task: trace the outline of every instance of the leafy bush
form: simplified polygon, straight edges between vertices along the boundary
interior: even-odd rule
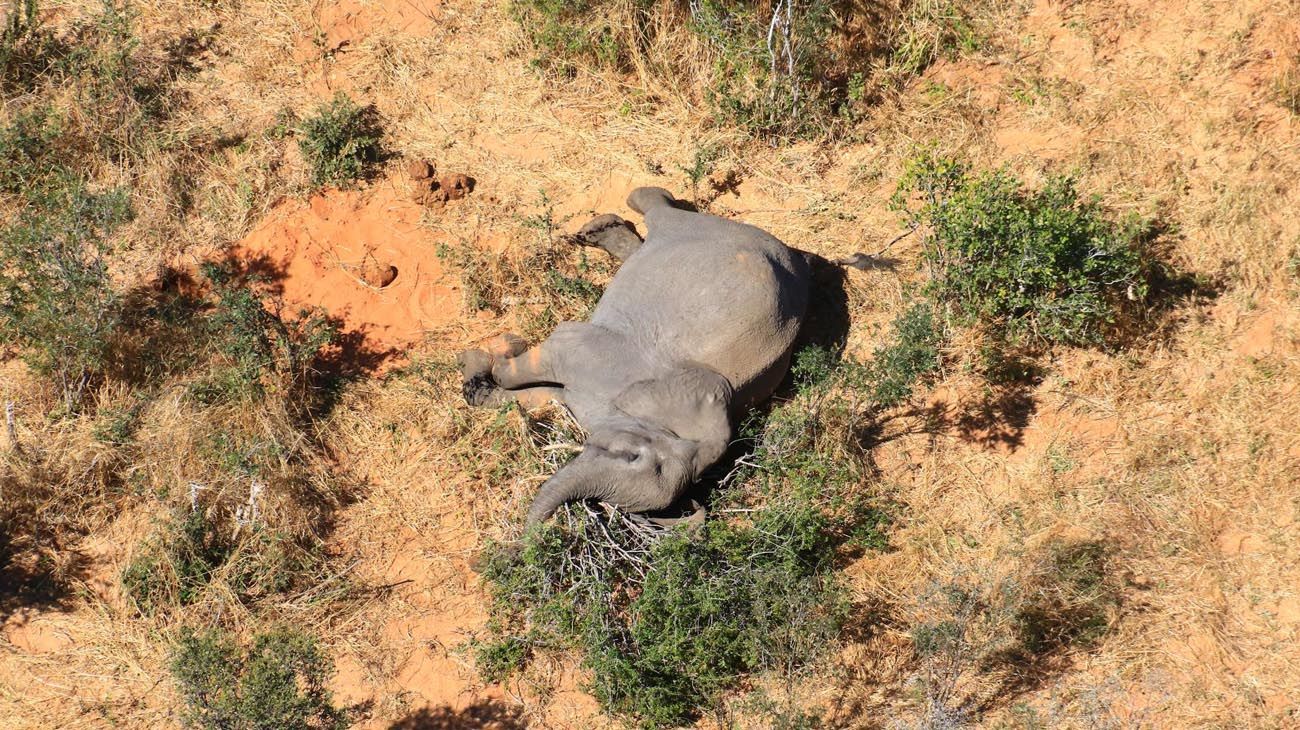
[[[203,400],[237,399],[262,392],[267,375],[279,376],[284,380],[279,385],[286,389],[306,385],[313,364],[323,349],[335,342],[339,334],[337,324],[320,309],[302,309],[294,316],[286,316],[282,302],[274,297],[264,298],[257,289],[267,281],[255,272],[246,271],[232,263],[205,262],[201,267],[202,276],[212,285],[215,304],[205,319],[205,329],[218,354],[224,358],[227,365],[216,377],[198,384],[196,394]]]
[[[526,534],[520,550],[490,548],[483,576],[493,592],[491,634],[475,646],[481,673],[499,679],[541,652],[579,649],[594,679],[590,689],[606,710],[636,719],[646,727],[674,726],[692,719],[747,676],[771,671],[791,678],[832,646],[848,611],[847,597],[833,567],[843,548],[883,548],[886,517],[863,487],[857,460],[839,451],[843,443],[810,426],[810,411],[834,412],[840,405],[832,390],[841,384],[824,365],[825,355],[812,351],[799,357],[802,373],[821,373],[822,382],[807,380],[797,401],[777,409],[764,424],[750,424],[745,435],[756,443],[746,465],[730,475],[712,496],[713,517],[697,527],[667,529],[609,508],[599,509],[579,503],[560,510],[555,521]]]
[[[121,317],[121,298],[110,277],[107,264],[108,235],[131,216],[128,194],[121,188],[97,193],[89,191],[81,180],[62,176],[57,184],[31,191],[31,200],[0,233],[0,336],[22,347],[33,368],[51,377],[60,388],[67,411],[75,411],[91,383],[102,373],[109,357],[111,338]]]
[[[901,403],[911,395],[915,386],[938,369],[940,362],[939,349],[943,340],[931,306],[923,302],[910,307],[893,322],[892,335],[886,344],[876,349],[872,360],[858,377],[859,385],[868,389],[877,408],[891,408]]]
[[[819,554],[821,517],[810,511],[783,515],[780,509],[766,510],[751,522],[713,522],[698,536],[676,531],[646,545],[628,534],[637,529],[607,516],[581,513],[579,508],[566,511],[564,527],[547,526],[529,535],[520,561],[495,560],[484,576],[492,583],[500,636],[480,646],[478,656],[484,675],[498,678],[538,649],[580,645],[594,678],[592,692],[607,710],[637,718],[648,727],[674,726],[691,718],[745,674],[808,662],[833,640],[846,609],[840,588],[828,571],[828,554]],[[608,534],[645,559],[606,560],[597,554]],[[588,569],[583,562],[599,561]]]
[[[1096,199],[1081,199],[1070,177],[1052,177],[1040,191],[1026,191],[1020,182],[1003,170],[974,175],[965,164],[954,159],[923,154],[911,162],[896,192],[895,204],[906,212],[912,224],[928,226],[922,254],[931,276],[926,292],[938,306],[954,313],[962,324],[981,323],[1004,341],[1025,343],[1100,344],[1129,302],[1143,299],[1147,292],[1146,264],[1139,245],[1146,228],[1136,216],[1116,221],[1107,216]]]
[[[256,636],[248,649],[241,648],[230,635],[219,630],[183,633],[172,658],[171,671],[186,704],[185,721],[187,726],[209,730],[279,730],[290,728],[342,729],[348,725],[347,714],[334,705],[326,683],[333,670],[332,664],[310,636],[287,629],[276,629]]]
[[[375,109],[359,107],[344,92],[339,92],[331,101],[318,107],[314,114],[303,120],[297,130],[299,147],[311,168],[311,179],[314,186],[336,185],[347,186],[366,176],[381,157],[381,130]]]

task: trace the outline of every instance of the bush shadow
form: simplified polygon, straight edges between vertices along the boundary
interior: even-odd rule
[[[456,710],[446,705],[435,708],[425,707],[391,724],[388,730],[525,730],[528,726],[518,708],[508,706],[495,700],[482,699],[460,710]]]
[[[166,266],[150,283],[127,292],[124,299],[124,318],[121,336],[117,338],[112,376],[135,387],[157,386],[165,379],[193,369],[212,353],[213,339],[226,333],[212,331],[209,318],[219,301],[211,281],[191,271]],[[306,415],[318,418],[329,414],[346,384],[376,373],[384,364],[401,353],[396,349],[373,346],[365,328],[348,329],[342,319],[326,313],[322,323],[336,333],[331,343],[319,350],[310,360],[303,383]],[[240,256],[229,254],[213,263],[229,278],[224,286],[253,290],[282,332],[287,313],[282,298],[285,291],[286,265],[266,255]]]
[[[92,562],[86,555],[76,551],[60,551],[67,561],[54,570],[44,551],[27,551],[14,524],[0,524],[0,625],[24,609],[55,610],[70,610],[79,584],[89,579]]]

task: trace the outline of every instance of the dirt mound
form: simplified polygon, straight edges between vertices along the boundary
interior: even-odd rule
[[[345,332],[361,337],[364,351],[388,354],[385,364],[390,364],[412,346],[422,341],[427,333],[456,319],[459,299],[455,282],[445,277],[436,253],[437,239],[419,223],[423,209],[398,187],[386,181],[367,191],[328,191],[305,202],[293,200],[281,203],[264,222],[235,247],[233,256],[266,275],[289,307],[320,307],[341,321]]]

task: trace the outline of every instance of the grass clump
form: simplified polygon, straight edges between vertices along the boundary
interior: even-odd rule
[[[762,6],[729,0],[703,0],[693,12],[688,27],[713,49],[712,81],[704,95],[720,122],[761,134],[804,136],[821,132],[847,95],[843,83],[834,82],[827,75],[837,64],[831,40],[835,20],[831,3],[820,0],[797,4],[791,2],[774,4],[764,14]]]
[[[12,195],[23,195],[43,189],[50,178],[61,171],[56,144],[62,133],[60,121],[50,108],[40,106],[17,113],[9,123],[0,128],[0,159],[5,163],[0,169],[0,191]]]
[[[319,558],[286,535],[255,525],[244,531],[240,522],[249,520],[242,515],[231,521],[217,521],[202,509],[192,509],[186,513],[175,515],[147,540],[120,576],[124,591],[142,615],[152,616],[197,603],[211,584],[220,581],[243,603],[250,604],[262,598],[286,591],[311,577],[320,563]]]
[[[70,52],[69,47],[58,39],[44,24],[40,16],[40,8],[37,0],[10,0],[0,28],[0,90],[7,94],[31,90],[46,73],[62,61]]]
[[[1291,60],[1290,67],[1278,75],[1273,82],[1273,95],[1279,105],[1286,109],[1294,115],[1300,115],[1300,54]]]
[[[1097,642],[1109,628],[1113,609],[1118,605],[1118,592],[1111,577],[1110,560],[1105,545],[1097,542],[1057,542],[1048,546],[1038,564],[1030,571],[1026,587],[1029,598],[1016,614],[1016,623],[1019,645],[1027,654],[1037,656],[1071,647],[1089,646]]]
[[[606,710],[648,727],[675,727],[721,705],[725,693],[749,677],[768,676],[794,684],[833,645],[849,612],[848,597],[834,567],[846,550],[884,547],[887,517],[862,484],[860,459],[843,452],[846,434],[832,429],[845,407],[833,394],[842,377],[819,351],[799,358],[804,383],[796,400],[745,431],[755,450],[711,495],[709,520],[669,529],[610,508],[578,503],[560,510],[555,521],[527,533],[519,550],[490,549],[484,575],[493,596],[489,635],[475,644],[481,673],[496,679],[525,666],[538,653],[577,651],[592,674],[590,690]]]
[[[1054,540],[1026,555],[1011,572],[962,571],[929,585],[919,596],[909,623],[918,672],[917,682],[921,727],[960,727],[971,720],[981,702],[1028,677],[1046,678],[1061,669],[1060,657],[1069,650],[1090,647],[1103,638],[1119,605],[1119,594],[1106,545],[1091,541]]]
[[[924,301],[911,306],[895,319],[890,337],[886,344],[876,349],[872,360],[865,366],[858,376],[859,386],[867,390],[876,407],[883,409],[892,408],[910,397],[915,387],[938,370],[940,363],[940,348],[943,342],[943,332],[931,306]]]
[[[212,285],[214,303],[202,323],[209,341],[224,364],[212,377],[197,383],[194,391],[201,401],[239,400],[262,395],[272,386],[282,392],[304,395],[314,372],[313,368],[323,351],[339,339],[338,323],[319,309],[302,309],[294,315],[288,315],[278,297],[265,295],[258,289],[267,283],[266,277],[230,262],[205,262],[201,267],[202,276]]]
[[[331,185],[348,186],[368,175],[382,158],[381,141],[382,133],[377,115],[373,107],[360,107],[343,92],[339,92],[333,99],[317,108],[314,113],[302,121],[297,129],[298,145],[309,165],[312,184],[316,187]]]
[[[1041,190],[1030,191],[1003,169],[976,175],[960,160],[923,154],[910,163],[895,196],[895,204],[905,211],[911,224],[927,226],[922,256],[931,276],[925,293],[942,311],[952,313],[959,324],[987,326],[1001,342],[1041,345],[1101,345],[1130,302],[1141,301],[1147,295],[1147,264],[1139,246],[1147,228],[1136,216],[1114,221],[1095,200],[1081,197],[1070,177],[1052,177]]]
[[[990,44],[992,16],[1015,11],[994,3],[959,3],[952,0],[909,0],[889,6],[822,0],[747,2],[740,0],[700,0],[687,3],[608,0],[510,0],[509,9],[536,55],[533,65],[568,79],[585,70],[618,75],[623,86],[637,90],[623,105],[628,109],[681,98],[708,110],[715,123],[770,140],[834,136],[848,130],[870,105],[914,78],[939,59],[978,52]]]
[[[463,285],[466,308],[471,312],[486,310],[498,315],[516,311],[520,316],[519,334],[528,340],[541,340],[561,321],[582,321],[589,317],[604,291],[604,281],[612,275],[614,267],[602,252],[589,259],[586,251],[569,237],[560,235],[551,200],[543,192],[539,204],[541,209],[537,214],[521,217],[518,222],[524,233],[520,246],[506,255],[490,255],[481,247],[466,241],[439,244],[436,252],[441,261],[456,270]]]
[[[121,189],[93,192],[80,179],[64,177],[46,188],[30,191],[31,199],[0,232],[0,338],[21,347],[33,369],[50,377],[59,389],[67,412],[76,411],[82,403],[83,397],[108,364],[114,333],[122,316],[122,301],[108,270],[109,235],[132,216],[127,192]]]
[[[890,75],[900,81],[916,77],[938,60],[978,51],[985,41],[980,29],[981,18],[987,18],[988,7],[981,7],[982,3],[958,2],[951,0],[912,0],[903,4],[903,10],[894,28],[888,66]]]
[[[750,3],[733,0],[705,0],[685,6],[672,3],[639,2],[631,4],[609,0],[512,0],[509,12],[524,31],[537,55],[536,66],[570,78],[583,68],[626,75],[640,75],[643,89],[677,88],[705,103],[718,123],[742,128],[756,135],[781,138],[819,134],[832,124],[852,95],[844,46],[851,45],[851,34],[838,32],[835,3],[822,0],[799,3]]]
[[[187,515],[168,524],[144,546],[144,550],[127,565],[121,577],[123,589],[143,615],[152,615],[168,607],[189,605],[194,602],[229,556],[233,547],[217,530],[215,524],[200,510],[193,510]]]
[[[187,632],[182,635],[172,656],[171,671],[185,704],[184,719],[186,726],[208,730],[279,730],[285,728],[341,729],[349,725],[346,713],[334,705],[331,694],[325,685],[333,671],[332,663],[311,637],[293,630],[280,628],[258,634],[246,649],[224,631]]]

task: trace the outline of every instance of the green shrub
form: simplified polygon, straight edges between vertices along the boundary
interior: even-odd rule
[[[0,129],[0,193],[29,195],[41,190],[62,171],[60,155],[54,149],[61,132],[60,121],[48,107],[36,107],[17,113],[9,124]]]
[[[38,0],[11,0],[0,29],[0,90],[6,94],[14,92],[30,91],[47,72],[71,52],[67,45],[59,41],[44,25],[41,18]]]
[[[186,726],[208,730],[281,730],[288,728],[342,729],[349,724],[346,713],[334,705],[326,683],[333,670],[332,664],[310,636],[288,629],[276,629],[256,636],[248,649],[241,648],[230,635],[219,630],[183,633],[172,656],[171,671],[185,704],[184,717]]]
[[[344,92],[339,92],[331,101],[318,107],[314,114],[303,120],[297,129],[298,145],[310,167],[312,184],[318,187],[329,185],[347,186],[368,175],[381,158],[381,131],[376,112],[370,107],[358,107]]]
[[[212,286],[215,303],[205,319],[205,330],[216,351],[227,365],[212,378],[202,381],[195,386],[195,393],[202,401],[233,400],[263,393],[267,376],[279,376],[285,389],[307,385],[312,366],[323,349],[337,341],[339,331],[335,322],[320,309],[301,309],[296,316],[286,316],[282,302],[274,297],[265,297],[258,291],[267,279],[230,263],[206,262],[200,266],[202,275]]]
[[[1052,177],[1041,190],[1027,191],[1018,180],[1001,170],[976,175],[956,159],[923,154],[911,162],[896,192],[895,204],[906,212],[911,223],[928,227],[922,255],[931,277],[925,293],[939,306],[955,314],[960,323],[986,326],[1002,341],[1021,343],[1100,344],[1130,302],[1143,299],[1147,292],[1146,264],[1139,245],[1147,227],[1135,216],[1116,221],[1107,216],[1096,199],[1081,199],[1070,177]]]
[[[31,191],[31,199],[0,232],[0,337],[21,347],[33,369],[52,378],[61,391],[67,411],[77,410],[87,390],[107,366],[113,335],[122,316],[122,300],[114,286],[107,267],[108,235],[131,216],[128,194],[122,189],[93,193],[78,178],[60,177],[57,184]]]
[[[872,360],[858,378],[861,385],[867,388],[875,405],[883,409],[894,407],[910,397],[916,385],[937,371],[940,363],[940,348],[943,338],[931,306],[923,302],[910,307],[893,322],[891,337],[886,344],[876,349]]]
[[[714,705],[746,676],[770,673],[792,678],[832,647],[849,607],[834,566],[843,549],[883,548],[888,519],[862,483],[860,461],[842,451],[828,424],[846,414],[834,390],[842,384],[831,376],[824,351],[800,353],[801,372],[812,373],[796,401],[777,408],[763,424],[749,424],[742,436],[754,442],[754,454],[713,493],[710,519],[698,528],[665,529],[613,510],[578,504],[561,509],[554,522],[528,532],[519,551],[490,548],[483,575],[493,595],[489,636],[474,647],[483,676],[498,679],[543,652],[578,650],[594,678],[589,689],[607,711],[634,719],[646,727],[679,726]]]
[[[629,538],[630,526],[567,510],[563,527],[545,527],[529,536],[520,561],[495,560],[484,576],[492,583],[500,637],[479,647],[478,658],[483,675],[498,679],[540,649],[580,646],[593,677],[592,693],[608,711],[636,718],[650,727],[674,726],[692,718],[746,674],[809,662],[832,642],[845,615],[843,592],[829,570],[829,553],[822,551],[823,518],[813,510],[786,513],[775,507],[748,521],[710,523],[702,535],[667,533],[648,545]],[[644,565],[635,559],[605,560],[599,554],[606,534],[617,534],[644,556]],[[583,569],[585,560],[598,561],[591,569]]]

